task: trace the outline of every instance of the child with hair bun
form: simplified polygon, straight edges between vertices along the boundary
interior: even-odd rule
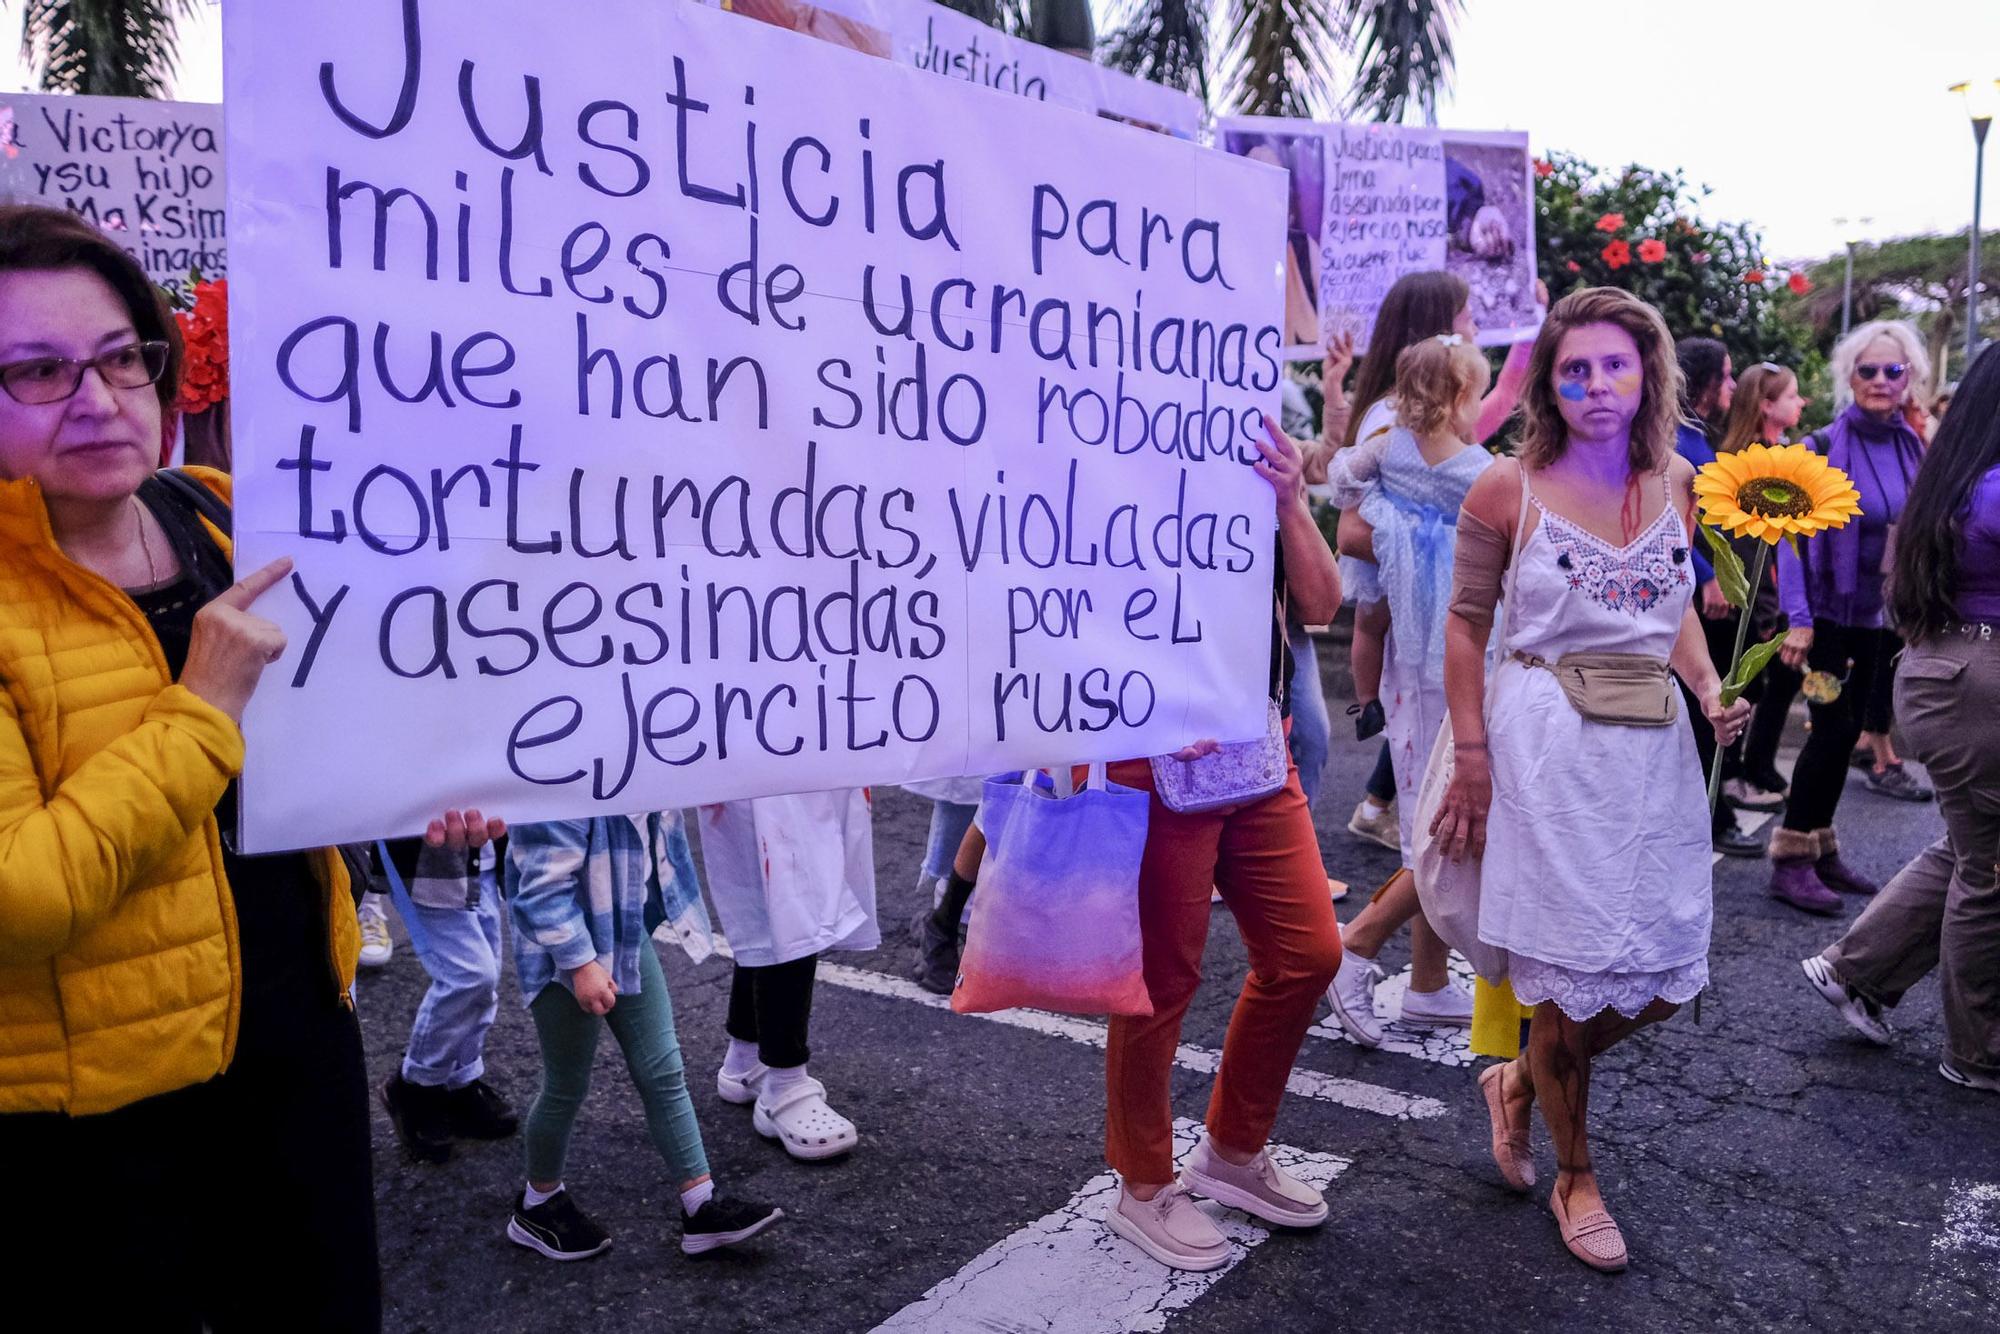
[[[1357,606],[1355,635],[1377,634],[1382,674],[1372,681],[1357,679],[1357,696],[1382,716],[1395,774],[1399,841],[1405,870],[1414,864],[1416,798],[1433,742],[1446,716],[1443,669],[1445,617],[1451,598],[1457,515],[1473,482],[1494,459],[1471,441],[1491,373],[1483,354],[1462,336],[1449,332],[1413,343],[1397,357],[1395,423],[1381,449],[1379,469],[1356,508],[1371,532],[1380,595],[1371,606]],[[1375,1047],[1383,1037],[1371,994],[1379,972],[1373,961],[1388,938],[1421,911],[1408,875],[1399,875],[1346,927],[1344,963],[1329,991],[1336,1021],[1358,1042]],[[1409,1025],[1471,1025],[1474,996],[1450,982],[1441,951],[1415,960],[1400,1019]]]

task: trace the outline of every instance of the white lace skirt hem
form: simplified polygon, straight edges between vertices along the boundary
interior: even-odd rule
[[[1509,979],[1517,999],[1526,1006],[1554,1001],[1569,1019],[1582,1023],[1611,1008],[1626,1018],[1635,1018],[1657,998],[1681,1005],[1695,998],[1706,987],[1709,974],[1705,957],[1668,970],[1647,972],[1585,972],[1515,954],[1509,960]]]

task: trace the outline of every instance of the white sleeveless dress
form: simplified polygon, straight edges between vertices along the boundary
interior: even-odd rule
[[[1509,951],[1512,989],[1525,1005],[1553,1001],[1578,1022],[1611,1008],[1633,1018],[1655,998],[1687,1002],[1705,987],[1712,912],[1710,821],[1693,733],[1685,718],[1664,729],[1587,722],[1572,708],[1553,673],[1512,658],[1519,651],[1553,662],[1569,651],[1624,652],[1668,659],[1693,592],[1688,531],[1672,503],[1631,544],[1616,547],[1543,506],[1529,491],[1541,519],[1519,552],[1513,606],[1504,614],[1506,658],[1491,681],[1487,728],[1494,789],[1483,862],[1479,934],[1482,941]]]

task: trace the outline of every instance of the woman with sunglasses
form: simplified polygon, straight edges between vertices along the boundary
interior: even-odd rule
[[[359,938],[347,874],[333,849],[248,857],[233,847],[243,708],[286,637],[250,606],[290,568],[282,559],[231,583],[225,476],[204,471],[155,475],[163,440],[171,440],[182,359],[177,328],[138,263],[96,229],[61,209],[0,206],[0,1160],[33,1220],[7,1249],[15,1273],[53,1275],[84,1256],[105,1279],[74,1299],[92,1327],[153,1330],[376,1329],[380,1323],[367,1090],[360,1035],[350,997]],[[465,848],[503,831],[469,810],[432,822],[431,842]]]
[[[1841,913],[1840,894],[1873,895],[1878,887],[1844,862],[1832,827],[1876,673],[1884,669],[1894,632],[1884,626],[1884,577],[1894,559],[1896,531],[1923,454],[1922,442],[1904,419],[1903,405],[1929,379],[1930,367],[1921,339],[1913,326],[1901,321],[1874,321],[1861,325],[1836,345],[1829,370],[1842,409],[1829,428],[1812,435],[1811,445],[1850,478],[1860,495],[1861,514],[1849,525],[1778,547],[1779,598],[1789,626],[1780,657],[1788,667],[1805,670],[1812,729],[1795,768],[1782,826],[1772,837],[1772,896],[1800,910],[1826,915]]]

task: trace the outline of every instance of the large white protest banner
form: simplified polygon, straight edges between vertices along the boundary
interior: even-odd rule
[[[1536,297],[1532,163],[1526,133],[1457,131],[1402,125],[1325,123],[1281,118],[1233,117],[1215,123],[1218,147],[1288,169],[1291,179],[1287,247],[1286,356],[1318,357],[1328,332],[1352,332],[1360,349],[1367,346],[1382,300],[1395,281],[1408,273],[1445,269],[1465,280],[1482,345],[1508,345],[1533,333],[1541,324]]]
[[[1284,176],[1252,162],[853,52],[692,4],[607,0],[571,24],[526,1],[368,0],[336,7],[231,6],[225,17],[233,257],[231,328],[239,570],[290,554],[298,572],[258,603],[291,637],[248,710],[243,843],[255,851],[413,831],[449,801],[518,819],[643,810],[754,795],[1153,753],[1261,733],[1272,644],[1272,493],[1250,466],[1277,381]]]
[[[1193,139],[1200,132],[1204,113],[1202,101],[1186,93],[1095,64],[1083,58],[1002,33],[979,20],[925,0],[717,0],[722,8],[919,68],[936,74]]]
[[[187,295],[192,273],[211,280],[227,276],[221,109],[218,105],[110,97],[0,93],[0,200],[66,208],[106,230],[137,258],[151,278],[179,299]]]

